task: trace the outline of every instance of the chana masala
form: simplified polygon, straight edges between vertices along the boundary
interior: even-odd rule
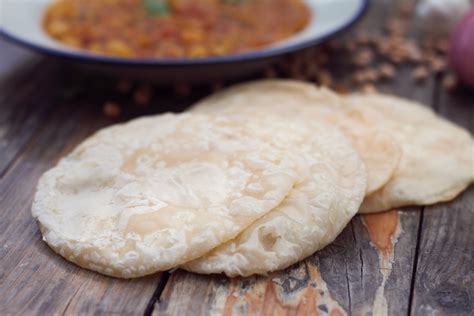
[[[311,13],[303,0],[130,0],[56,0],[47,10],[43,21],[46,32],[52,37],[66,45],[90,51],[95,53],[122,57],[149,58],[196,58],[239,53],[259,48],[287,38],[305,28],[310,21]]]

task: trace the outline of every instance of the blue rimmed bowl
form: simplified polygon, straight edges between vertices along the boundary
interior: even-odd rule
[[[312,17],[309,24],[304,30],[285,40],[259,49],[243,53],[215,57],[199,58],[155,59],[143,59],[114,57],[94,54],[83,50],[78,50],[64,45],[50,37],[42,28],[42,17],[47,7],[53,0],[0,0],[0,35],[13,42],[39,52],[79,66],[83,69],[101,72],[125,77],[152,79],[163,82],[205,82],[218,79],[229,79],[244,76],[256,71],[276,61],[283,55],[316,45],[351,27],[364,13],[368,5],[368,0],[305,0],[312,13]]]

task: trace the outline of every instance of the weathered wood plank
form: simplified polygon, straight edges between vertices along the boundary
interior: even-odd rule
[[[409,208],[402,210],[373,215],[357,216],[351,223],[331,245],[302,262],[268,277],[238,278],[229,280],[221,276],[200,276],[180,271],[173,273],[159,301],[155,306],[154,315],[180,315],[194,306],[200,307],[192,310],[198,315],[206,315],[212,312],[257,315],[292,315],[344,313],[359,315],[370,313],[377,315],[391,315],[408,314],[410,299],[409,295],[421,212],[421,208]],[[411,78],[411,69],[403,66],[394,82],[380,84],[382,91],[393,93],[421,101],[430,106],[433,102],[434,79],[427,80],[423,85],[416,85]],[[364,29],[381,28],[386,15],[394,6],[393,2],[380,1],[373,3],[372,10],[360,27]],[[340,80],[348,79],[341,75]],[[336,67],[341,67],[340,62]]]
[[[439,101],[436,106],[436,110],[443,116],[454,122],[459,125],[467,129],[472,133],[474,133],[474,95],[472,90],[467,90],[467,88],[458,90],[454,93],[446,93],[441,87],[438,89],[439,97]]]
[[[0,83],[6,81],[6,79],[11,80],[11,78],[16,76],[19,71],[21,72],[21,69],[27,68],[41,60],[41,57],[34,53],[28,50],[23,49],[13,45],[0,38],[0,60],[2,61],[0,64]]]
[[[472,315],[473,311],[474,284],[473,255],[474,236],[471,231],[474,224],[474,187],[471,187],[459,197],[450,202],[427,207],[423,216],[421,235],[413,295],[413,300],[411,312],[415,315],[424,315],[436,312],[441,315]],[[442,90],[438,90],[440,95],[439,102],[436,107],[440,114],[474,132],[474,95],[470,92],[464,90],[454,94],[447,94]]]
[[[178,271],[173,274],[168,283],[173,286],[166,287],[152,315],[182,315],[192,311],[196,315],[206,315],[210,314],[221,315],[307,315],[314,314],[318,311],[335,315],[342,315],[343,311],[331,297],[329,292],[316,267],[307,261],[303,261],[283,271],[277,272],[267,277],[251,277],[243,279],[237,278],[230,279],[223,276],[206,276]]]
[[[325,249],[318,253],[317,257],[320,270],[334,298],[349,312],[355,315],[362,315],[368,312],[378,315],[388,314],[393,315],[403,314],[407,312],[409,304],[409,296],[407,292],[410,288],[419,218],[420,214],[418,207],[401,211],[394,211],[377,214],[360,216],[353,219],[352,224],[336,241]]]
[[[414,252],[411,237],[417,230],[418,212],[411,211],[401,212],[393,211],[374,215],[358,216],[352,222],[332,244],[313,256],[283,271],[277,272],[267,277],[257,277],[229,279],[223,276],[203,276],[181,271],[173,273],[159,301],[155,306],[154,315],[181,315],[192,309],[195,315],[206,315],[210,313],[225,315],[291,315],[326,314],[333,315],[349,313],[360,315],[372,312],[375,316],[388,311],[393,315],[408,311],[409,296],[400,297],[400,289],[409,290],[411,277],[402,278],[402,273],[411,274]]]
[[[67,106],[58,106],[47,120],[43,121],[44,126],[6,173],[0,184],[1,217],[0,226],[0,314],[59,314],[65,312],[69,314],[89,313],[98,314],[142,314],[154,292],[159,275],[129,281],[110,278],[77,267],[53,252],[42,240],[37,225],[29,212],[37,181],[41,174],[55,163],[60,156],[72,149],[78,142],[101,126],[109,122],[101,118],[101,109],[92,105],[71,103]]]
[[[365,313],[398,315],[407,313],[411,280],[421,213],[419,207],[402,211],[356,217],[333,244],[304,261],[268,277],[255,277],[243,279],[230,279],[220,276],[201,276],[180,271],[174,272],[154,310],[155,315],[216,314],[246,314],[287,315]],[[37,179],[57,158],[98,127],[111,122],[100,119],[100,106],[113,92],[96,89],[88,92],[96,98],[90,108],[82,109],[89,101],[81,100],[60,110],[56,101],[49,94],[53,88],[40,89],[48,92],[38,102],[41,107],[52,101],[54,113],[46,111],[40,119],[38,114],[29,116],[28,107],[10,112],[22,118],[37,119],[41,128],[10,129],[9,135],[24,137],[15,147],[10,162],[22,152],[0,183],[0,246],[0,314],[15,313],[53,313],[142,314],[152,296],[159,278],[155,276],[132,281],[115,280],[76,267],[55,254],[42,242],[36,224],[31,218],[29,208]],[[472,238],[468,235],[473,213],[465,213],[465,209],[472,209],[472,189],[452,204],[429,207],[423,220],[423,233],[428,227],[421,246],[412,312],[425,315],[431,308],[455,314],[470,311],[465,298],[473,298],[467,282],[472,282],[472,272],[469,268]],[[410,68],[404,68],[395,83],[381,85],[382,90],[406,96],[429,104],[433,103],[433,79],[417,86],[411,79]],[[12,92],[12,80],[0,83],[0,105],[2,110],[6,106],[27,104],[31,106],[35,102],[25,97],[33,93],[8,94],[20,98],[5,102],[2,92]],[[465,126],[472,126],[472,103],[457,109],[456,121]],[[160,101],[160,109],[182,109],[189,101],[165,97]],[[126,108],[128,116],[158,111],[150,107],[146,109]],[[380,19],[369,16],[364,23],[365,27],[381,27]],[[437,107],[447,116],[453,109],[447,101],[440,101]],[[443,258],[442,262],[456,256],[460,258],[458,267],[452,259],[446,267],[433,261]],[[448,223],[463,233],[459,237],[449,236]],[[456,209],[462,209],[458,220],[446,216]],[[378,4],[377,14],[390,11],[388,6]],[[431,271],[442,271],[441,276],[432,280]],[[440,239],[446,242],[438,252]],[[21,124],[14,123],[15,128],[24,128]],[[22,121],[8,117],[6,121]],[[436,293],[437,286],[445,290]],[[55,82],[55,89],[62,86]],[[452,98],[443,94],[441,98]],[[459,96],[460,101],[467,96]]]
[[[472,315],[473,311],[472,298],[474,294],[473,250],[474,238],[471,230],[474,223],[474,188],[472,187],[452,202],[427,207],[423,217],[419,255],[416,272],[412,311],[413,315],[427,315],[436,311],[440,315]]]
[[[320,265],[320,271],[324,278],[327,274],[326,282],[333,296],[350,314],[361,315],[368,313],[375,315],[402,315],[408,313],[410,304],[409,292],[411,287],[420,220],[423,207],[410,207],[394,211],[378,214],[361,216],[352,220],[351,234],[344,231],[340,238],[345,241],[340,246],[347,254],[324,265]],[[435,103],[433,92],[435,85],[434,76],[421,83],[416,83],[412,76],[412,66],[402,65],[397,67],[397,75],[392,82],[382,82],[377,85],[381,92],[393,94],[419,101],[429,107]],[[396,8],[396,4],[390,1],[373,2],[379,19],[369,18],[378,21],[377,29],[382,28],[391,11]],[[373,22],[364,27],[369,30],[374,27]],[[417,36],[417,31],[413,29],[410,36]],[[320,251],[319,256],[327,250]],[[334,244],[338,245],[339,239]],[[331,249],[332,245],[326,248]]]
[[[37,56],[14,47],[0,40],[0,107],[1,111],[0,120],[0,178],[24,146],[34,135],[37,129],[41,128],[43,122],[53,103],[54,94],[49,93],[53,88],[53,82],[54,68],[51,63],[45,62]]]

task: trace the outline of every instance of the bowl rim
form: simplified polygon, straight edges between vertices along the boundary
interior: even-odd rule
[[[315,38],[306,40],[302,42],[279,47],[267,47],[237,54],[232,54],[220,56],[213,56],[202,58],[170,58],[144,59],[117,57],[94,54],[79,50],[69,50],[57,48],[51,48],[25,40],[7,31],[0,27],[0,36],[13,43],[43,54],[66,59],[74,59],[79,61],[112,65],[129,66],[194,66],[216,64],[223,64],[248,61],[260,60],[290,53],[314,46],[331,38],[346,30],[356,23],[366,12],[369,6],[370,0],[360,0],[361,4],[357,11],[339,27]]]

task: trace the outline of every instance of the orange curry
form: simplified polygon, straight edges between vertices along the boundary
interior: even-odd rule
[[[96,53],[124,57],[149,58],[194,58],[223,55],[242,52],[258,48],[289,37],[305,28],[309,21],[311,13],[302,0],[57,0],[47,10],[44,20],[44,28],[51,36],[64,44]]]

